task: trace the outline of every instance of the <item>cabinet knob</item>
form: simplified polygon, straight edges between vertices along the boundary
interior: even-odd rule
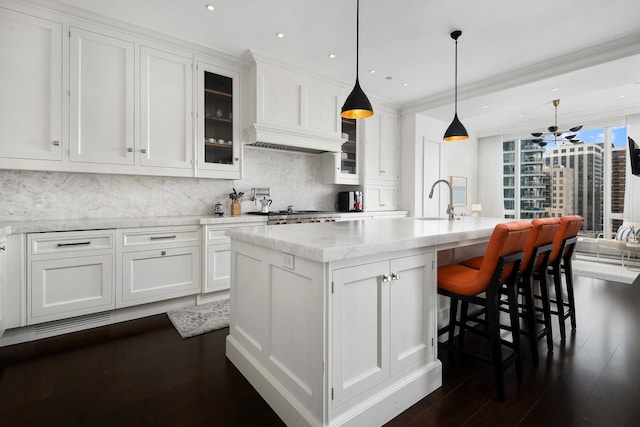
[[[0,251],[5,251],[6,249],[6,247],[4,246],[0,246]]]
[[[133,148],[129,147],[127,148],[127,152],[133,152]]]
[[[168,253],[164,250],[162,250],[161,253],[162,256],[164,256]]]
[[[235,160],[233,161],[238,162],[239,160],[239,158],[237,157],[233,159]]]
[[[53,141],[50,143],[54,146],[60,146],[60,141]]]
[[[386,274],[383,274],[382,277],[382,282],[387,282],[391,281],[391,276]]]
[[[391,280],[399,280],[400,278],[400,274],[398,273],[391,273]]]
[[[142,148],[141,151],[141,153],[146,154],[147,152],[148,151],[144,148]]]

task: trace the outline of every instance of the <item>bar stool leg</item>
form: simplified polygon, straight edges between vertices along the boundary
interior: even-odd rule
[[[469,303],[466,301],[461,301],[460,322],[461,326],[459,328],[459,335],[458,340],[460,348],[462,349],[464,345],[464,340],[466,328],[468,321],[468,313]]]
[[[448,345],[451,346],[453,345],[453,340],[454,338],[456,321],[457,311],[458,300],[454,298],[450,298],[450,311],[449,315],[448,338]]]
[[[517,292],[515,284],[507,285],[506,290],[508,299],[509,311],[512,334],[513,351],[515,360],[514,361],[516,369],[516,374],[518,381],[522,381],[523,376],[521,362],[520,352],[521,344],[520,335],[519,318],[518,307]],[[500,341],[500,337],[498,334],[498,342]]]
[[[556,307],[559,324],[559,328],[562,342],[566,340],[565,315],[563,298],[562,283],[562,278],[559,263],[554,263],[552,268],[553,272],[553,277],[554,285],[556,296]]]
[[[574,295],[573,286],[573,281],[572,264],[570,259],[564,261],[565,279],[567,290],[568,303],[569,307],[569,312],[571,323],[572,330],[576,330],[576,316]]]
[[[531,277],[529,276],[522,281],[522,291],[524,295],[524,302],[526,313],[526,317],[525,317],[529,334],[530,348],[532,360],[533,364],[537,365],[539,360],[537,340],[534,300],[533,296],[532,281]]]
[[[551,310],[549,296],[548,284],[546,272],[546,268],[545,270],[540,272],[538,276],[540,281],[540,293],[542,303],[543,319],[545,327],[547,342],[548,351],[551,352],[553,351],[553,337],[551,321]]]
[[[497,398],[500,402],[504,400],[505,394],[502,360],[502,355],[500,338],[499,313],[499,293],[495,287],[491,286],[486,290],[486,316],[488,324],[488,331],[491,345],[492,361],[494,372],[494,376],[496,387]]]

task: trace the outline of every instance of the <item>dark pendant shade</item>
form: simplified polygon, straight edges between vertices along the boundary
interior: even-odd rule
[[[469,136],[467,131],[460,121],[457,115],[457,56],[458,58],[457,49],[458,38],[462,35],[462,31],[456,30],[450,34],[451,38],[455,41],[455,70],[454,77],[455,75],[454,94],[454,116],[453,120],[447,129],[442,140],[449,142],[467,140]]]
[[[452,122],[447,129],[444,135],[444,141],[458,141],[465,140],[469,138],[468,133],[466,129],[463,125],[458,118],[457,113],[455,113],[454,118]]]
[[[371,104],[369,100],[359,85],[358,73],[359,65],[359,0],[357,0],[357,10],[356,33],[356,80],[353,90],[347,98],[342,108],[341,116],[350,119],[357,119],[371,117],[374,113]]]
[[[352,91],[347,98],[342,108],[342,117],[353,119],[366,118],[373,115],[372,105],[366,95],[360,87],[358,79],[356,77],[356,81]]]

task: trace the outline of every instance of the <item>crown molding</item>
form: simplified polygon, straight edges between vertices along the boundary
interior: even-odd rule
[[[520,86],[556,76],[640,54],[640,31],[621,38],[586,48],[567,54],[501,74],[473,83],[458,87],[458,102],[484,95]],[[454,94],[454,89],[429,96],[425,99],[403,104],[402,113],[418,113],[451,104]]]

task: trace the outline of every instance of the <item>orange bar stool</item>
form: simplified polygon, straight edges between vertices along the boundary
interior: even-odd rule
[[[438,268],[438,293],[451,299],[449,325],[439,330],[438,335],[448,333],[448,346],[454,350],[463,351],[463,338],[465,330],[476,333],[487,338],[490,344],[491,358],[473,355],[492,364],[494,372],[498,400],[504,400],[504,371],[511,363],[515,364],[517,379],[522,381],[522,370],[520,358],[520,339],[518,323],[515,283],[524,254],[523,249],[532,225],[526,221],[517,221],[497,225],[494,229],[488,243],[480,268],[475,269],[458,264],[445,265]],[[512,342],[501,339],[499,321],[500,289],[503,285],[511,308],[510,313],[512,332]],[[474,328],[475,321],[469,324],[466,312],[469,303],[478,305],[486,309],[487,333]],[[453,344],[456,326],[459,326],[458,349]],[[511,349],[511,353],[503,359],[502,352],[503,344]],[[458,300],[463,304],[459,322],[457,319]]]
[[[518,315],[525,320],[526,328],[521,328],[519,333],[529,337],[532,362],[536,365],[539,360],[538,341],[546,336],[548,351],[553,351],[553,345],[550,304],[547,288],[546,275],[540,275],[540,295],[535,294],[533,288],[533,277],[535,272],[546,272],[553,245],[553,240],[560,223],[559,218],[542,218],[531,221],[532,228],[523,249],[524,255],[520,268],[520,274],[517,281],[518,295],[522,295],[523,302],[518,304]],[[480,256],[462,262],[461,264],[468,267],[479,269],[484,257]],[[537,310],[534,303],[535,299],[541,300],[542,308]],[[539,311],[542,315],[542,319],[537,319],[536,315]],[[508,326],[503,329],[512,330]],[[540,329],[535,326],[542,325]],[[508,312],[508,308],[502,310]]]
[[[549,261],[548,273],[552,275],[555,289],[555,298],[550,298],[550,302],[555,305],[556,310],[550,312],[558,316],[560,334],[563,342],[566,338],[565,320],[570,317],[572,330],[576,329],[576,317],[573,284],[572,262],[571,261],[577,240],[577,234],[581,228],[584,221],[583,217],[577,215],[560,217],[560,225],[553,239],[554,248]],[[564,271],[566,290],[566,300],[564,294],[562,283],[562,272]]]

